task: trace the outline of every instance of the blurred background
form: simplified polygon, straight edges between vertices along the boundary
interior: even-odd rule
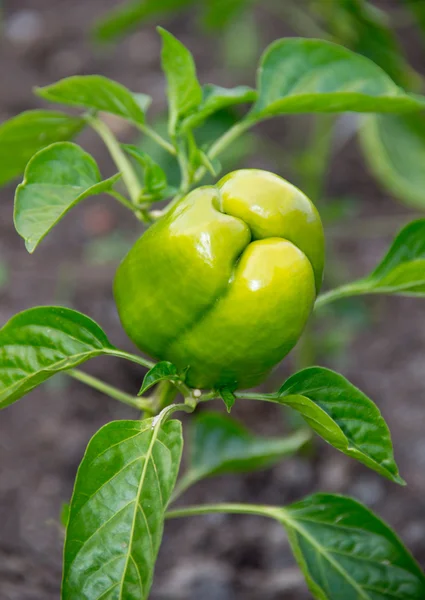
[[[398,83],[413,91],[423,90],[425,38],[425,1],[297,0],[134,0],[130,3],[107,0],[12,0],[2,3],[0,51],[0,123],[21,111],[45,105],[32,94],[32,88],[75,74],[101,73],[153,98],[150,122],[161,127],[166,109],[164,78],[159,67],[160,42],[154,25],[163,24],[193,52],[201,83],[254,85],[256,65],[263,49],[273,40],[285,36],[319,37],[341,43],[377,61]],[[339,370],[378,404],[392,431],[396,459],[409,487],[398,487],[315,439],[310,449],[266,471],[243,476],[222,477],[200,483],[185,495],[184,503],[234,501],[286,504],[316,490],[352,494],[391,523],[424,568],[425,562],[425,306],[419,299],[371,297],[337,302],[316,315],[300,343],[264,386],[269,391],[276,389],[291,371],[315,363]],[[359,117],[349,114],[341,116],[299,116],[276,119],[256,128],[232,146],[222,158],[224,172],[239,166],[271,169],[300,186],[317,203],[326,228],[328,257],[325,284],[329,288],[365,274],[376,265],[400,227],[425,212],[425,129],[420,117],[395,126],[385,138],[389,155],[405,177],[405,186],[374,176],[373,156],[358,141]],[[76,471],[90,436],[111,419],[138,418],[132,410],[63,376],[57,376],[0,415],[0,600],[54,600],[59,594],[63,534],[59,518],[62,503],[69,500]],[[112,297],[111,281],[118,263],[140,232],[140,223],[110,198],[98,197],[81,204],[56,227],[31,257],[12,224],[14,184],[0,190],[0,326],[18,311],[42,304],[61,304],[85,312],[101,324],[114,344],[130,350],[134,349],[121,330]],[[213,516],[167,523],[151,598],[155,600],[266,600],[310,598],[279,524],[253,517]],[[231,413],[257,433],[278,435],[300,426],[293,415],[268,404],[239,402]],[[135,394],[144,375],[135,364],[100,358],[83,368]],[[108,116],[109,125],[121,140],[139,143],[165,166],[172,183],[177,168],[148,143],[136,137],[128,123]],[[96,134],[86,131],[78,141],[95,156],[105,177],[115,171]],[[228,110],[209,120],[200,133],[203,140],[215,139],[238,115]]]

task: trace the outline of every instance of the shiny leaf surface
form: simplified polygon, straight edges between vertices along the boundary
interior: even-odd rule
[[[144,182],[144,192],[156,195],[164,191],[167,187],[167,178],[165,173],[161,166],[156,163],[148,154],[135,145],[123,145],[124,150],[138,162],[143,169],[144,173],[143,184]]]
[[[397,86],[383,70],[365,57],[356,54],[339,45],[320,40],[297,38],[284,38],[271,44],[261,59],[258,78],[258,99],[250,115],[254,121],[281,114],[312,112],[406,112],[423,109],[425,105],[425,101],[423,97],[405,93],[401,88]]]
[[[325,293],[319,297],[315,305],[320,306],[338,299],[357,295],[372,294],[389,294],[424,297],[425,293],[425,219],[419,219],[408,224],[398,234],[381,262],[371,274],[363,278]]]
[[[256,515],[274,519],[286,529],[292,550],[314,598],[322,600],[422,600],[425,596],[425,577],[415,560],[389,526],[356,500],[343,496],[318,493],[286,507],[228,503],[185,507],[171,511],[166,515],[170,518],[216,513]]]
[[[172,381],[177,381],[181,380],[181,376],[178,374],[177,369],[173,364],[167,361],[161,361],[148,371],[145,376],[140,390],[138,394],[139,396],[142,395],[153,386],[161,381],[165,380]]]
[[[39,151],[28,163],[23,181],[16,189],[14,218],[16,230],[23,238],[28,251],[33,252],[38,245],[47,234],[61,219],[69,210],[85,198],[109,191],[120,176],[119,174],[106,180],[102,181],[97,165],[94,159],[77,145],[69,142],[59,142]]]
[[[161,64],[167,80],[167,92],[169,108],[169,131],[173,136],[180,120],[192,111],[198,107],[202,100],[202,90],[196,75],[196,68],[192,55],[186,47],[170,33],[159,26],[158,30],[162,38]]]
[[[18,314],[8,321],[0,330],[0,408],[6,407],[58,372],[75,367],[91,358],[105,354],[113,354],[115,350],[100,327],[88,317],[76,311],[67,308],[46,306],[29,309]]]
[[[223,389],[219,390],[220,396],[224,403],[226,407],[228,413],[230,413],[236,399],[233,393],[230,389],[226,388],[221,388]]]
[[[80,118],[72,117],[60,112],[44,110],[33,110],[24,112],[0,125],[0,186],[22,174],[30,158],[41,149],[57,141],[68,140],[78,134],[85,125],[85,121]]]
[[[165,422],[160,418],[137,421],[118,421],[109,423],[97,432],[90,442],[78,471],[71,503],[64,552],[64,570],[62,590],[62,600],[125,600],[145,600],[148,596],[152,581],[155,562],[162,538],[164,513],[176,479],[181,457],[183,439],[180,422],[175,420]]]
[[[250,104],[256,100],[257,94],[255,90],[247,86],[238,86],[234,88],[225,88],[208,84],[202,87],[203,95],[202,102],[195,114],[186,118],[182,126],[184,128],[192,128],[197,127],[201,124],[212,114],[218,111],[240,104]]]
[[[351,498],[328,494],[316,494],[305,499],[282,510],[280,520],[278,509],[275,516],[287,530],[290,543],[296,559],[301,568],[313,595],[320,600],[382,600],[386,599],[403,600],[420,600],[425,597],[425,578],[415,561],[391,529],[367,508]]]
[[[150,97],[144,94],[135,94],[119,83],[103,76],[94,75],[68,77],[48,86],[37,88],[36,93],[46,100],[57,103],[102,111],[114,114],[135,123],[144,123],[145,113],[151,101]]]
[[[300,371],[289,378],[280,389],[278,395],[279,402],[289,406],[298,411],[309,425],[327,442],[345,454],[359,461],[385,477],[399,484],[405,484],[399,475],[397,466],[394,460],[392,444],[389,429],[375,404],[364,394],[341,375],[331,370],[319,367],[311,367]]]

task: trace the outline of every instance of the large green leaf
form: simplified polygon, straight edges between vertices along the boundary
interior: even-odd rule
[[[390,528],[368,509],[353,499],[343,496],[328,494],[315,494],[287,507],[235,504],[202,505],[172,510],[166,514],[168,518],[216,513],[252,514],[275,519],[286,529],[293,552],[314,597],[319,600],[423,600],[425,596],[425,577],[415,560]]]
[[[366,294],[389,294],[424,297],[425,293],[425,219],[420,219],[410,223],[399,232],[382,261],[371,274],[363,278],[320,295],[315,305],[320,306],[341,298]]]
[[[311,367],[300,371],[289,378],[279,390],[278,395],[280,403],[287,405],[298,411],[312,428],[326,441],[345,454],[358,460],[370,468],[391,480],[398,483],[404,483],[399,475],[397,466],[394,460],[390,432],[378,408],[370,399],[341,375],[331,370],[319,367]]]
[[[181,456],[183,441],[180,422],[175,420],[166,422],[160,418],[141,421],[117,421],[108,424],[98,431],[90,442],[78,471],[71,504],[65,544],[62,600],[144,600],[148,598],[156,558],[162,538],[164,513],[177,477]]]
[[[210,0],[205,2],[204,3],[204,9],[203,22],[206,28],[213,31],[217,35],[223,34],[225,29],[230,25],[236,21],[240,21],[244,11],[248,11],[257,0]]]
[[[76,311],[61,307],[46,306],[33,308],[19,313],[7,322],[0,330],[0,409],[9,405],[58,372],[73,368],[89,359],[102,355],[124,356],[121,352],[112,346],[101,328],[90,318]]]
[[[60,112],[43,110],[33,110],[24,112],[0,125],[0,186],[22,174],[29,159],[42,148],[56,141],[68,140],[75,136],[86,124],[82,118],[72,117]]]
[[[401,47],[394,32],[391,28],[389,15],[370,2],[363,0],[340,0],[336,3],[324,0],[317,3],[315,7],[325,21],[327,28],[335,40],[354,51],[368,57],[388,73],[396,83],[403,85],[409,81],[411,69],[405,58]]]
[[[108,13],[95,24],[94,32],[96,39],[102,42],[111,42],[133,30],[146,20],[156,17],[156,18],[164,16],[170,13],[176,12],[195,3],[195,0],[132,0],[119,5]]]
[[[151,101],[150,97],[144,94],[135,94],[119,83],[103,76],[94,75],[68,77],[48,86],[36,89],[37,94],[48,101],[102,111],[114,114],[137,124],[143,123],[145,119],[145,113]]]
[[[193,418],[191,422],[190,453],[189,467],[184,479],[193,483],[209,476],[249,471],[267,467],[279,461],[282,457],[296,453],[310,438],[310,433],[304,429],[286,437],[265,437],[254,435],[238,422],[227,415],[215,412],[203,412]]]
[[[23,238],[28,251],[32,253],[41,241],[53,227],[69,210],[83,199],[109,191],[120,176],[120,173],[106,180],[102,180],[98,167],[94,159],[79,146],[70,142],[58,142],[41,150],[31,159],[26,168],[23,182],[17,188],[15,198],[14,220],[16,229]]]
[[[360,141],[366,158],[366,162],[383,187],[402,201],[421,209],[425,209],[425,119],[421,114],[416,113],[405,115],[369,115],[364,118],[362,126],[359,131]]]
[[[423,97],[405,93],[402,89],[397,86],[383,70],[365,57],[358,55],[343,47],[326,41],[298,38],[288,38],[276,41],[266,50],[261,60],[258,79],[258,99],[250,115],[253,120],[258,120],[281,114],[312,112],[406,112],[425,108],[425,101]]]
[[[166,76],[168,86],[167,91],[169,107],[169,130],[171,135],[175,134],[179,121],[199,106],[202,100],[202,89],[198,81],[196,74],[196,67],[192,56],[188,49],[170,33],[159,26],[158,30],[162,38],[162,45],[161,60],[162,68]]]
[[[256,100],[257,92],[248,86],[238,86],[234,88],[225,88],[208,84],[202,87],[203,93],[202,102],[197,111],[185,119],[182,125],[183,128],[192,128],[197,127],[201,124],[212,114],[218,111],[240,104],[252,103]]]
[[[355,500],[345,497],[327,494],[316,494],[275,513],[276,518],[281,521],[287,531],[293,552],[301,568],[313,595],[320,600],[422,600],[425,596],[425,577],[413,558],[390,528],[370,511]]]
[[[387,478],[400,484],[405,484],[399,475],[397,466],[394,460],[392,443],[389,430],[378,408],[370,399],[341,375],[331,370],[320,367],[309,367],[296,373],[287,380],[276,394],[237,392],[236,397],[267,401],[287,405],[299,412],[312,429],[327,442],[345,454],[356,459]]]

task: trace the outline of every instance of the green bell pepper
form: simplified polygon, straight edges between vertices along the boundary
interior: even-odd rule
[[[263,380],[269,372],[296,344],[309,317],[322,281],[324,257],[324,234],[319,214],[310,200],[297,188],[273,173],[252,169],[231,172],[215,186],[206,186],[193,190],[140,237],[119,266],[114,283],[114,294],[121,322],[128,335],[141,350],[158,359],[171,361],[181,370],[188,368],[186,381],[189,386],[200,388],[245,388],[254,386]]]

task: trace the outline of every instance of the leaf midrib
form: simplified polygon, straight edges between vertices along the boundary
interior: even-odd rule
[[[129,564],[130,558],[132,558],[132,542],[134,535],[138,507],[140,504],[140,496],[141,496],[149,462],[151,459],[153,462],[153,448],[158,437],[161,427],[163,423],[163,419],[158,419],[158,422],[155,424],[153,434],[146,453],[145,454],[145,460],[136,496],[135,497],[133,520],[130,532],[128,548],[126,556],[126,560],[123,571],[118,600],[124,600],[123,593],[125,579]],[[137,571],[140,577],[139,568]],[[152,560],[154,560],[154,556],[152,554]],[[142,592],[143,594],[143,587]]]
[[[366,594],[363,588],[358,585],[339,564],[327,551],[327,549],[319,544],[317,542],[300,523],[292,518],[288,512],[280,509],[275,514],[279,520],[288,526],[291,527],[306,539],[320,555],[326,559],[352,586],[359,593],[361,598],[365,600],[371,600],[369,595]],[[315,522],[320,525],[324,525],[320,522]],[[317,581],[314,580],[317,585],[319,585]]]

